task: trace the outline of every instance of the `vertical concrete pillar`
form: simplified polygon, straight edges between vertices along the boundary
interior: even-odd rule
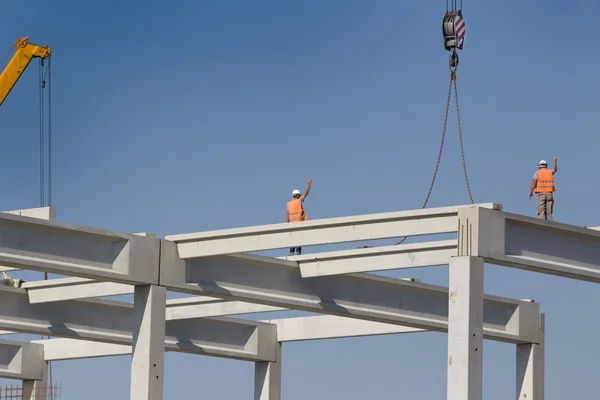
[[[43,379],[39,381],[33,380],[22,380],[22,400],[50,400],[50,388],[45,386],[49,384],[48,373],[48,363],[44,361],[43,366]]]
[[[147,284],[146,286],[136,286],[134,292],[134,315],[133,334],[130,400],[163,400],[163,392],[164,353],[165,335],[166,288]]]
[[[516,398],[519,400],[544,400],[544,389],[545,381],[544,366],[545,362],[544,358],[545,346],[544,340],[545,330],[545,315],[543,312],[540,317],[540,340],[539,344],[518,344],[516,360],[517,364],[516,369]]]
[[[277,345],[277,362],[255,362],[255,375],[254,400],[280,400],[281,396],[281,391],[282,351],[282,344],[280,341]]]
[[[483,306],[483,289],[484,263],[482,258],[469,256],[451,257],[449,268],[449,299],[448,322],[448,351],[447,400],[482,400]]]

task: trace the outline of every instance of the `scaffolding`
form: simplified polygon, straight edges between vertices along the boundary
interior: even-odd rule
[[[0,386],[0,400],[62,400],[62,383],[58,384],[50,385],[24,385],[14,385]]]

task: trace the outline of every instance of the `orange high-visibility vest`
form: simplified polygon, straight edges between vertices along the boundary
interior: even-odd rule
[[[554,176],[551,170],[546,168],[538,169],[538,175],[537,184],[535,190],[536,193],[549,192],[555,192],[554,180]]]
[[[287,204],[287,208],[290,222],[300,222],[306,220],[307,218],[305,211],[304,211],[302,203],[300,199],[291,199]]]

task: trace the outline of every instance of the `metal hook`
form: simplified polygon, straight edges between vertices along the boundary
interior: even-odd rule
[[[454,71],[455,70],[457,69],[459,62],[459,58],[455,48],[451,48],[450,50],[449,65],[450,69]]]

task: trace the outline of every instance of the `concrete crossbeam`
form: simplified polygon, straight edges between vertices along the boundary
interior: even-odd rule
[[[133,331],[133,304],[129,303],[104,300],[80,300],[30,305],[25,290],[0,286],[0,328],[16,332],[104,342],[131,346]],[[166,324],[165,348],[172,351],[252,361],[271,361],[275,356],[276,326],[266,323],[228,318],[206,318],[204,319],[170,320]]]
[[[457,240],[440,241],[419,243],[340,251],[311,254],[291,257],[287,259],[298,263],[302,276],[306,278],[311,277],[335,275],[362,272],[370,272],[397,269],[413,268],[431,266],[448,265],[451,257],[457,255]]]
[[[134,286],[126,284],[110,282],[99,282],[92,279],[73,277],[67,278],[60,278],[43,281],[37,281],[25,282],[22,286],[28,293],[31,304],[40,303],[100,297],[133,294],[134,290]]]
[[[222,299],[213,299],[210,301],[194,304],[168,304],[166,311],[166,320],[172,320],[191,319],[223,316],[230,315],[238,315],[256,313],[280,311],[286,311],[286,308],[272,306],[260,304],[256,304],[239,301],[226,301]]]
[[[43,220],[56,221],[56,209],[53,207],[39,207],[37,208],[22,209],[16,210],[4,211],[3,213],[28,217],[41,219]]]
[[[426,330],[393,324],[389,324],[356,319],[331,315],[320,315],[316,316],[300,317],[265,320],[262,321],[277,325],[278,329],[278,342],[290,342],[355,337],[410,333],[427,332]]]
[[[158,284],[158,276],[159,240],[154,238],[114,232],[93,228],[73,225],[23,216],[0,213],[0,265],[24,269],[34,270],[121,283],[144,284]]]
[[[52,207],[40,207],[38,208],[24,209],[7,211],[3,212],[12,215],[17,215],[54,221],[56,220],[56,209]],[[5,266],[0,266],[0,272],[8,272],[18,270],[18,268]]]
[[[366,274],[353,274],[303,279],[295,262],[253,255],[219,256],[184,259],[177,258],[176,243],[163,240],[161,252],[161,284],[171,290],[217,297],[233,301],[240,301],[341,316],[444,332],[448,330],[448,288]],[[539,305],[534,303],[491,296],[484,296],[484,336],[489,339],[517,343],[529,343],[537,341],[539,334]]]
[[[539,219],[505,212],[474,207],[465,207],[459,211],[460,225],[459,238],[459,254],[481,257],[488,263],[580,280],[600,283],[600,232],[592,229]]]
[[[277,326],[277,341],[281,343],[290,342],[353,337],[426,332],[425,330],[390,324],[386,324],[329,315],[285,318],[260,321]],[[69,360],[113,356],[132,355],[132,346],[109,343],[96,342],[85,340],[61,338],[33,340],[33,343],[43,344],[45,361]],[[167,347],[164,351],[170,351]]]
[[[301,246],[319,245],[410,236],[450,233],[457,232],[458,207],[442,207],[427,209],[323,219],[291,224],[286,223],[175,235],[165,236],[166,240],[177,242],[180,257],[185,258],[259,251]],[[501,209],[501,205],[491,203],[477,205],[484,208]]]
[[[0,340],[0,378],[26,380],[42,380],[43,376],[44,357],[43,353],[44,347],[40,344],[25,342],[5,340]]]

